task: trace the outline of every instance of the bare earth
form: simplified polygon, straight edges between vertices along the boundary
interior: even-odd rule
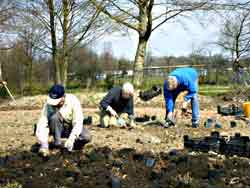
[[[49,160],[44,160],[35,153],[30,151],[32,145],[36,143],[36,139],[33,135],[33,125],[39,117],[41,104],[44,99],[39,100],[35,99],[33,105],[27,105],[31,103],[20,103],[16,106],[2,104],[0,107],[0,137],[1,141],[0,150],[0,187],[49,187],[53,188],[58,187],[88,187],[86,188],[98,187],[103,188],[108,187],[112,187],[112,177],[117,177],[120,182],[120,186],[125,188],[188,187],[216,187],[220,188],[225,187],[250,187],[250,161],[248,158],[234,157],[229,157],[215,154],[188,152],[183,149],[183,136],[187,134],[194,137],[198,137],[209,135],[211,131],[218,130],[221,134],[229,136],[239,132],[243,135],[250,136],[250,130],[247,124],[242,120],[236,120],[237,124],[237,128],[230,128],[230,122],[234,117],[224,117],[216,113],[217,100],[209,98],[201,97],[201,112],[202,120],[199,128],[195,129],[190,127],[191,116],[179,119],[176,126],[167,129],[156,125],[148,126],[139,126],[133,129],[121,128],[114,127],[106,129],[100,128],[97,126],[99,122],[98,109],[93,107],[87,108],[88,105],[83,102],[83,110],[85,116],[92,116],[94,120],[93,124],[86,127],[91,131],[93,138],[91,143],[86,145],[83,151],[77,151],[70,154],[62,152],[58,150],[52,150]],[[162,99],[157,101],[151,103],[143,104],[137,101],[136,114],[141,115],[147,114],[159,117],[164,117],[164,111]],[[223,125],[223,129],[208,128],[204,128],[203,123],[209,117],[218,121]],[[153,159],[153,165],[150,165],[149,159]],[[88,106],[95,106],[95,104],[91,104]]]

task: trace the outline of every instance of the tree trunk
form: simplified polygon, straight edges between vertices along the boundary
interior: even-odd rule
[[[2,61],[0,61],[0,81],[4,80],[3,79],[2,72]]]
[[[142,1],[139,12],[140,21],[139,25],[139,29],[138,34],[139,32],[139,38],[138,45],[135,58],[134,65],[134,69],[133,82],[136,87],[141,86],[143,81],[143,76],[145,57],[146,53],[147,43],[150,37],[152,30],[152,9],[154,1],[155,0],[152,0],[148,1]]]
[[[134,62],[134,71],[133,82],[135,86],[140,86],[142,84],[143,78],[143,70],[145,57],[147,45],[147,40],[142,37],[139,37],[139,40],[138,45]]]
[[[61,69],[61,74],[62,84],[65,88],[66,87],[67,79],[68,59],[69,61],[68,50],[68,42],[69,22],[70,4],[69,0],[63,0],[63,50],[62,62]]]
[[[55,83],[60,84],[62,84],[62,81],[60,72],[60,62],[58,60],[57,42],[56,38],[55,21],[55,15],[54,4],[54,0],[48,0],[47,2],[49,11],[50,19],[50,32],[51,36],[52,52],[52,63],[54,64],[55,70],[55,77],[54,79]]]
[[[29,66],[28,70],[29,68],[28,73],[28,82],[29,86],[27,87],[29,87],[29,91],[32,92],[32,88],[33,74],[33,62],[32,57],[29,63]]]
[[[62,83],[61,83],[65,88],[67,84],[67,77],[68,65],[68,61],[69,59],[67,53],[63,58],[63,63],[61,67],[61,73]]]
[[[52,53],[52,59],[53,63],[55,66],[54,65],[55,69],[55,83],[58,84],[62,84],[61,76],[61,72],[60,69],[61,71],[60,64],[60,63],[58,59],[57,53]]]
[[[216,86],[218,84],[218,80],[219,74],[218,67],[216,67],[216,75],[215,80]]]

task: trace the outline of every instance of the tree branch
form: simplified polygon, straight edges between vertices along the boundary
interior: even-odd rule
[[[177,10],[175,11],[179,11],[178,12],[174,14],[169,17],[166,18],[158,24],[152,29],[152,32],[159,27],[169,20],[181,14],[181,13],[191,11],[196,10],[204,6],[205,4],[206,6],[206,2],[202,3],[201,3],[196,6],[194,6],[187,8]]]
[[[90,0],[97,9],[100,10],[106,15],[113,20],[126,26],[131,29],[135,30],[135,31],[139,32],[138,28],[129,23],[128,23],[116,16],[113,16],[106,8],[101,5],[100,5],[95,1],[97,0]]]
[[[110,3],[120,11],[135,19],[138,21],[139,21],[139,20],[138,16],[132,15],[134,14],[129,13],[129,11],[127,11],[118,6],[113,0],[108,0]]]

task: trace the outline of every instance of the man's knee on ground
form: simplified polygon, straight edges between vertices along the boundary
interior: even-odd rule
[[[117,126],[117,118],[112,116],[111,116],[109,121],[109,125],[112,126]]]
[[[108,127],[109,125],[110,120],[110,116],[108,115],[103,115],[105,116],[101,116],[100,119],[100,123],[102,127]]]

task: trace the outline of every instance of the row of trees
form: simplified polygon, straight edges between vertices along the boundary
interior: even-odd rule
[[[0,57],[0,62],[2,62],[3,74],[12,90],[22,94],[37,94],[45,92],[48,85],[51,85],[55,74],[51,58],[47,56],[39,56],[34,58],[32,62],[32,69],[30,68],[30,64],[28,63],[29,56],[25,53],[25,49],[21,42],[19,44],[7,51],[2,51]],[[75,48],[69,60],[68,75],[68,87],[94,87],[99,83],[97,75],[102,75],[104,72],[108,77],[108,74],[115,74],[119,70],[123,72],[116,79],[123,77],[127,77],[126,71],[134,69],[132,63],[123,58],[119,59],[116,58],[110,53],[111,49],[100,55],[98,55],[88,48]],[[227,80],[230,82],[232,74],[227,69],[232,68],[229,60],[221,55],[213,55],[209,56],[202,54],[190,54],[189,56],[183,57],[165,56],[167,57],[154,57],[152,56],[148,58],[144,67],[144,79],[148,81],[160,76],[163,80],[167,73],[174,69],[175,66],[187,65],[200,65],[197,69],[204,70],[208,73],[203,78],[206,83],[228,83],[224,81]],[[249,66],[249,59],[245,59],[240,62],[245,67]],[[151,67],[163,67],[159,69],[151,69]]]
[[[37,94],[46,91],[46,88],[53,83],[55,73],[55,69],[53,68],[52,59],[48,56],[39,55],[32,58],[32,64],[30,57],[26,52],[25,43],[20,42],[15,45],[10,49],[6,51],[6,50],[0,52],[0,60],[2,67],[2,71],[4,78],[8,83],[8,84],[13,91],[23,94]],[[78,86],[85,87],[93,86],[97,75],[105,71],[120,70],[126,70],[131,69],[132,63],[124,58],[117,59],[111,54],[112,49],[99,55],[89,48],[83,47],[76,47],[68,60],[69,64],[68,71],[68,82],[72,85]]]
[[[145,57],[148,42],[152,33],[163,25],[173,21],[181,22],[202,13],[211,14],[218,14],[225,15],[225,26],[222,32],[221,37],[217,44],[227,51],[229,51],[235,60],[248,55],[250,42],[249,31],[249,16],[250,2],[246,1],[239,1],[201,0],[197,1],[191,0],[169,0],[165,1],[159,0],[58,0],[38,0],[34,1],[28,0],[2,0],[0,3],[0,26],[2,49],[5,51],[11,48],[22,49],[20,53],[25,54],[25,58],[17,59],[21,62],[26,65],[28,74],[28,82],[31,87],[32,83],[32,74],[34,63],[42,59],[46,59],[49,65],[49,78],[53,77],[54,82],[67,85],[68,71],[73,71],[70,69],[76,69],[73,65],[69,67],[69,64],[81,60],[76,58],[74,54],[81,53],[81,49],[86,49],[87,45],[101,37],[104,33],[116,31],[127,31],[131,30],[136,31],[138,38],[138,45],[133,65],[135,73],[134,81],[136,85],[140,85],[142,80]],[[96,62],[94,54],[91,61]],[[11,59],[8,63],[15,60]],[[99,66],[95,66],[97,70]]]

